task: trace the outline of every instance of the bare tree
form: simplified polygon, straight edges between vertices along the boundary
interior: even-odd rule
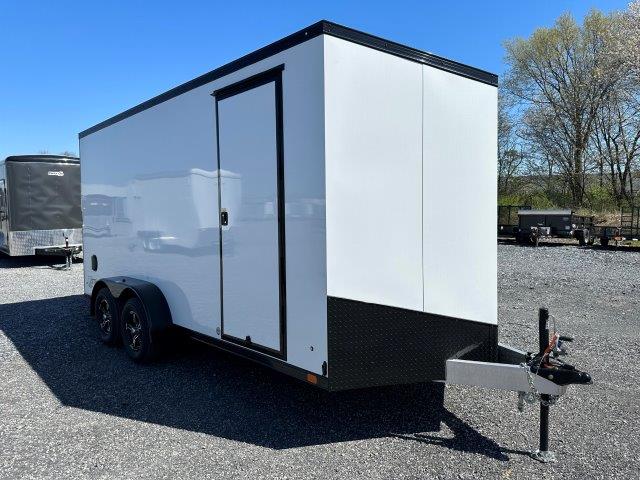
[[[640,0],[631,3],[628,10],[613,17],[610,56],[614,58],[619,66],[618,80],[615,86],[611,89],[598,113],[596,123],[596,134],[594,140],[595,149],[602,165],[607,167],[611,191],[619,206],[622,202],[633,203],[635,194],[633,181],[635,171],[640,158]]]
[[[603,162],[607,166],[612,193],[620,206],[623,202],[632,203],[634,198],[633,174],[640,155],[640,110],[636,101],[630,101],[627,93],[623,90],[611,94],[598,113],[596,133],[594,142],[598,153]]]
[[[500,195],[505,194],[511,194],[513,190],[512,179],[520,172],[523,161],[522,150],[518,148],[514,123],[511,117],[511,112],[508,97],[504,92],[500,92],[498,107],[498,190]]]
[[[640,79],[640,0],[636,0],[629,4],[628,9],[619,16],[619,23],[614,32],[613,52],[623,59],[625,66],[631,73],[635,75],[636,79]]]
[[[581,206],[585,192],[585,176],[590,167],[586,154],[594,132],[597,112],[617,80],[618,65],[613,65],[617,57],[609,55],[611,38],[611,18],[592,10],[580,27],[568,13],[561,16],[552,28],[538,28],[530,38],[509,40],[505,45],[507,52],[506,59],[509,69],[504,82],[506,88],[519,102],[523,113],[524,127],[521,133],[537,151],[536,158],[546,159],[550,173],[559,173],[570,192],[573,206]]]

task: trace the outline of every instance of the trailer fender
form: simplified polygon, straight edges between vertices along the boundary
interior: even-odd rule
[[[133,297],[138,298],[142,304],[150,324],[151,332],[154,333],[162,331],[166,329],[172,325],[172,319],[170,309],[162,291],[157,286],[150,282],[129,277],[112,277],[98,280],[94,285],[91,296],[90,311],[92,317],[95,313],[94,309],[95,298],[97,294],[103,287],[107,287],[117,302],[120,309],[122,308],[127,300]]]

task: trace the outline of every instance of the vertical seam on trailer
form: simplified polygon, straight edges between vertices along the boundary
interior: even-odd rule
[[[422,309],[424,313],[426,307],[425,302],[425,292],[426,286],[425,277],[424,254],[424,244],[425,240],[424,223],[425,212],[424,197],[425,182],[424,173],[425,156],[424,155],[424,105],[425,101],[424,82],[424,77],[425,67],[421,66],[420,72],[421,78],[421,256],[422,290]]]

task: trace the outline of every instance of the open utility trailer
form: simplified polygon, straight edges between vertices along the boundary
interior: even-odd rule
[[[104,231],[104,217],[84,211],[85,289],[105,343],[121,343],[136,362],[152,358],[161,342],[178,329],[203,342],[270,367],[308,383],[331,391],[426,381],[464,382],[464,369],[487,366],[489,372],[472,378],[492,378],[508,369],[498,362],[497,297],[496,197],[497,77],[487,72],[329,22],[322,21],[156,97],[80,133],[83,198],[99,191],[103,202],[118,198],[124,229]],[[475,241],[441,234],[441,227],[449,223],[452,210],[464,216]],[[181,205],[179,212],[166,204],[173,199]],[[476,363],[455,364],[452,358]],[[522,381],[508,384],[517,391]]]

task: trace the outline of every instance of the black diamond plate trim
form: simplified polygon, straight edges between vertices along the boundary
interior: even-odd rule
[[[493,325],[392,307],[332,297],[328,297],[328,365],[329,389],[339,390],[421,382],[445,379],[445,362],[451,358],[462,358],[483,361],[497,361],[497,325]]]

